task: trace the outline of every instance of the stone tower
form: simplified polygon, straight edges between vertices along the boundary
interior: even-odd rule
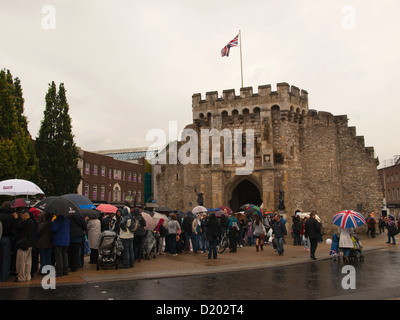
[[[252,149],[247,149],[242,144],[243,152],[252,153],[252,171],[245,175],[238,175],[236,169],[244,165],[235,163],[212,162],[215,152],[210,150],[210,163],[203,162],[184,164],[162,164],[160,171],[156,178],[160,205],[166,205],[175,209],[185,211],[197,205],[197,198],[199,193],[203,194],[204,206],[211,208],[226,205],[237,211],[244,203],[262,204],[265,210],[271,211],[284,210],[290,217],[298,209],[304,212],[315,210],[325,223],[330,225],[333,214],[344,209],[353,209],[365,213],[379,210],[382,197],[380,193],[377,169],[378,161],[374,157],[374,149],[364,147],[364,138],[356,136],[355,127],[348,127],[347,116],[335,116],[327,112],[319,112],[309,109],[308,92],[286,83],[278,83],[276,91],[272,91],[270,85],[258,86],[258,92],[254,93],[252,88],[242,88],[238,97],[233,90],[224,90],[220,98],[217,92],[207,92],[204,101],[199,93],[192,96],[193,123],[186,127],[199,135],[199,142],[203,133],[213,129],[221,132],[226,129],[230,132],[241,130],[244,134],[241,141],[248,146],[248,141],[243,137],[252,129]],[[221,160],[224,156],[224,145],[237,142],[232,134],[233,140],[224,140],[221,136]],[[186,142],[178,142],[178,149]]]

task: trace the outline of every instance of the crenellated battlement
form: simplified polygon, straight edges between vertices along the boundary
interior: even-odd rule
[[[279,106],[280,110],[296,110],[308,112],[308,91],[302,90],[295,86],[291,86],[286,83],[278,83],[276,92],[271,90],[271,85],[264,85],[258,86],[258,92],[254,93],[252,87],[245,87],[240,89],[240,94],[236,96],[235,89],[223,90],[221,97],[217,91],[207,92],[203,100],[200,93],[193,94],[192,99],[192,103],[193,119],[198,119],[210,115],[215,115],[219,114],[224,110],[230,114],[235,110],[240,111],[244,109],[252,110],[257,107],[266,111],[270,110],[275,105]]]

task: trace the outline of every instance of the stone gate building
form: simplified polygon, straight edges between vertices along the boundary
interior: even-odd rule
[[[348,120],[346,115],[335,116],[327,112],[320,112],[309,109],[308,92],[286,83],[278,83],[276,91],[271,91],[271,85],[259,86],[256,94],[251,87],[240,89],[240,96],[235,95],[235,90],[224,90],[220,98],[217,92],[207,92],[204,100],[199,93],[192,96],[193,123],[185,127],[197,133],[201,142],[201,129],[217,129],[219,133],[226,129],[240,129],[245,133],[247,129],[254,129],[252,148],[246,152],[253,152],[253,171],[246,175],[238,175],[236,169],[243,166],[232,161],[232,165],[224,163],[224,144],[234,144],[237,140],[220,140],[221,159],[220,164],[213,162],[215,155],[210,146],[209,164],[203,162],[184,164],[161,164],[156,179],[160,204],[179,210],[190,210],[197,204],[198,194],[203,194],[204,206],[211,208],[226,205],[236,210],[245,203],[262,204],[265,210],[276,211],[285,211],[289,217],[298,209],[305,213],[315,209],[326,226],[330,225],[333,214],[344,209],[354,209],[366,214],[372,211],[380,211],[382,197],[379,186],[377,167],[378,161],[374,156],[374,148],[364,146],[364,138],[356,135],[356,128],[348,126]],[[246,138],[242,136],[243,153],[246,149]],[[178,143],[178,149],[186,144],[184,140]]]

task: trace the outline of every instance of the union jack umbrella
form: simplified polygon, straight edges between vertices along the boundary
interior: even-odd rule
[[[367,223],[364,217],[359,213],[352,210],[344,210],[334,215],[333,219],[333,223],[341,228],[357,228]]]

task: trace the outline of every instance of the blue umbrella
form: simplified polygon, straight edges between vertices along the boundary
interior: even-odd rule
[[[336,214],[333,218],[333,223],[341,228],[357,228],[367,223],[364,217],[359,213],[352,210],[345,210]]]
[[[77,205],[78,205],[80,209],[96,209],[96,207],[92,202],[91,200],[84,196],[79,194],[68,194],[61,196],[73,202]]]

